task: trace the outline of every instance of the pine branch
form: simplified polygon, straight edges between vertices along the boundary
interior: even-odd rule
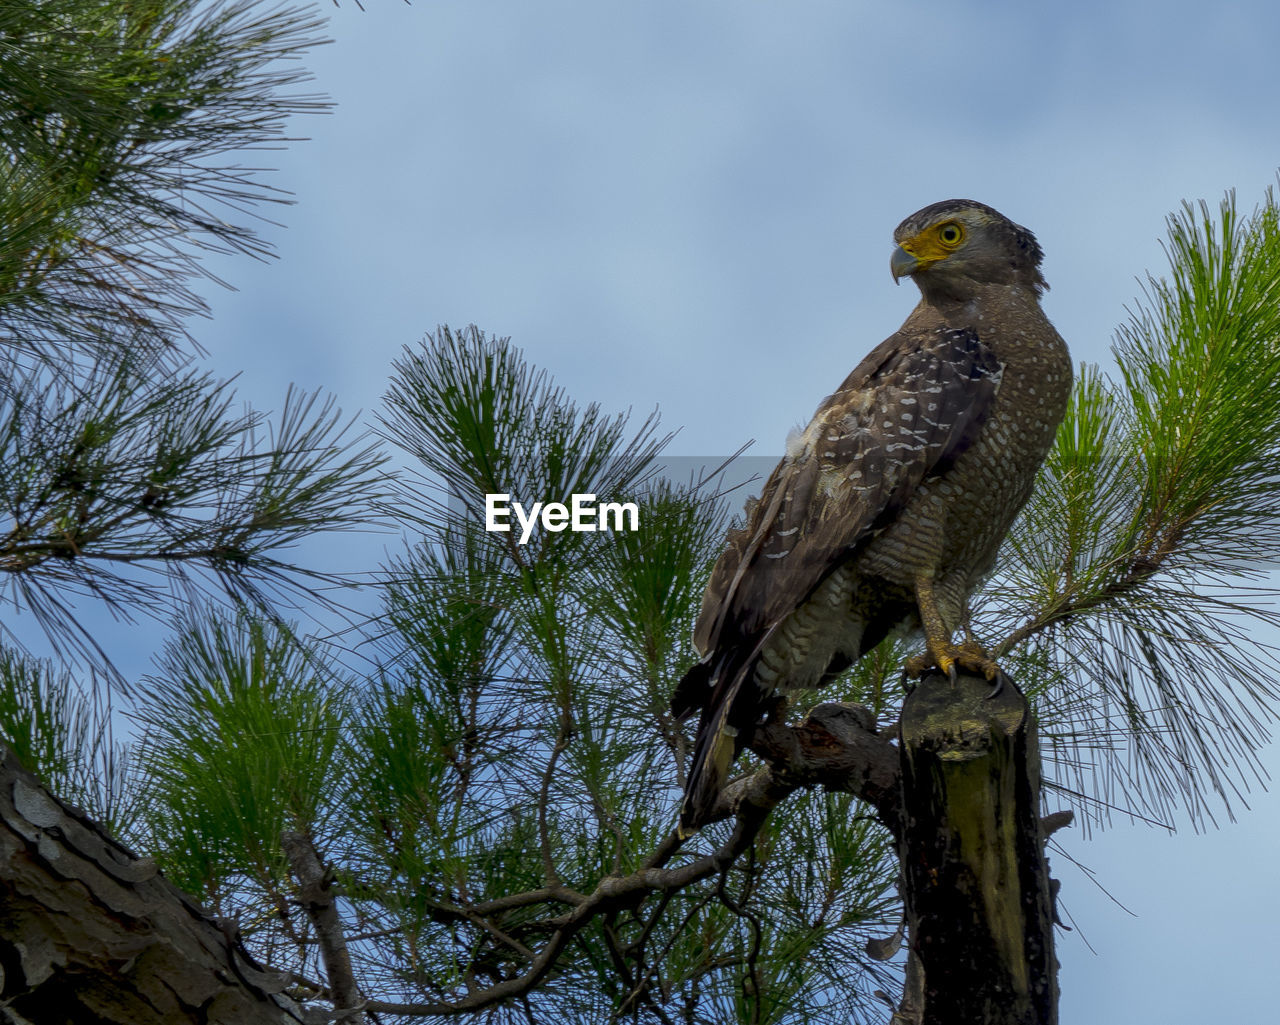
[[[6,100],[0,111],[0,343],[21,357],[56,369],[83,355],[128,354],[142,363],[170,351],[188,317],[208,311],[194,288],[204,251],[242,252],[262,259],[271,249],[244,220],[263,202],[283,203],[288,197],[241,163],[243,151],[280,147],[290,115],[327,109],[328,103],[293,89],[309,77],[295,58],[319,42],[320,18],[300,8],[264,10],[252,0],[207,4],[191,0],[135,0],[126,4],[81,0],[54,0],[40,3],[8,3],[0,11],[0,76]]]
[[[97,662],[101,660],[66,608],[66,594],[89,594],[126,616],[141,612],[172,614],[171,586],[175,577],[194,587],[198,572],[208,571],[238,598],[254,600],[261,587],[289,586],[290,577],[305,574],[277,557],[274,552],[322,530],[368,528],[381,456],[354,434],[330,399],[290,392],[265,438],[266,417],[257,412],[231,413],[234,392],[203,374],[190,372],[153,383],[125,367],[102,364],[80,385],[60,376],[27,375],[1,381],[0,399],[0,569],[19,607],[33,611],[52,640]]]
[[[1148,279],[1143,299],[1116,337],[1117,382],[1086,366],[1030,503],[1015,528],[980,615],[987,631],[1003,638],[993,648],[1022,677],[1047,682],[1039,713],[1043,721],[1075,722],[1068,750],[1093,762],[1097,786],[1117,778],[1132,806],[1167,819],[1179,804],[1196,819],[1208,814],[1205,794],[1217,793],[1229,809],[1258,768],[1254,751],[1267,734],[1280,693],[1280,661],[1247,627],[1280,624],[1271,593],[1254,586],[1251,602],[1241,589],[1280,559],[1280,492],[1273,474],[1280,434],[1280,230],[1274,195],[1269,191],[1264,205],[1248,217],[1238,215],[1230,194],[1214,216],[1206,204],[1188,205],[1168,222],[1169,277]],[[1038,667],[1032,673],[1015,667],[1022,658]]]
[[[332,873],[322,865],[313,841],[307,834],[295,831],[285,831],[281,837],[281,843],[298,887],[297,896],[315,929],[328,982],[328,995],[334,1006],[334,1022],[361,1025],[365,1020],[363,999],[353,973],[344,930],[335,902]]]

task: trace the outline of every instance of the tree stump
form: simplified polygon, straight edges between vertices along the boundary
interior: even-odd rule
[[[992,684],[981,677],[962,675],[954,686],[945,675],[928,675],[905,700],[901,722],[902,824],[899,845],[910,948],[906,993],[895,1022],[928,1025],[1057,1025],[1057,964],[1053,947],[1054,908],[1040,816],[1040,767],[1033,720],[1026,699],[1010,680],[992,697]]]

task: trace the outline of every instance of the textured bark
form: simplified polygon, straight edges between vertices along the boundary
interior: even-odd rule
[[[269,1025],[287,1025],[306,1020],[302,1008],[283,993],[284,977],[262,970],[239,945],[235,931],[210,919],[193,900],[164,879],[150,859],[138,859],[80,813],[57,800],[0,745],[0,1022],[79,1023],[133,1025]]]
[[[818,785],[828,790],[851,793],[873,806],[887,826],[897,834],[899,802],[899,759],[893,736],[876,732],[874,713],[859,704],[827,702],[813,707],[803,721],[794,727],[781,722],[769,722],[755,730],[749,748],[767,762],[778,785]],[[720,804],[730,807],[736,796],[736,786],[732,783],[723,793],[716,810],[716,818],[721,814]]]
[[[901,725],[902,825],[899,844],[910,947],[907,991],[895,1022],[928,1025],[1057,1025],[1057,964],[1053,947],[1054,918],[1052,886],[1044,853],[1045,830],[1039,815],[1040,774],[1034,727],[1027,701],[1010,680],[995,697],[987,680],[963,675],[954,686],[945,676],[934,675],[924,679],[905,701]]]

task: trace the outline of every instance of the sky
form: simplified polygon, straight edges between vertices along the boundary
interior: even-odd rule
[[[306,58],[337,110],[293,125],[311,140],[261,158],[296,199],[265,231],[280,259],[215,261],[211,267],[237,290],[207,289],[213,319],[193,326],[214,373],[238,376],[241,397],[277,409],[288,383],[334,391],[347,411],[371,417],[385,388],[391,361],[441,323],[508,336],[578,400],[644,415],[657,406],[681,456],[725,456],[755,438],[752,454],[771,456],[866,352],[897,327],[918,298],[910,281],[895,288],[888,269],[892,228],[912,211],[947,197],[977,198],[1033,230],[1045,248],[1046,310],[1078,359],[1108,366],[1110,341],[1147,272],[1162,273],[1164,217],[1184,200],[1217,201],[1233,187],[1244,210],[1258,203],[1280,165],[1275,40],[1280,38],[1280,4],[1252,2],[1030,4],[909,0],[871,2],[651,0],[641,3],[368,0],[330,10],[332,43]],[[1280,881],[1268,870],[1280,845],[1280,800],[1256,792],[1238,821],[1203,835],[1121,824],[1086,838],[1076,829],[1057,834],[1064,853],[1051,855],[1063,906],[1078,930],[1059,934],[1063,1023],[1254,1021],[1271,1013]],[[355,561],[387,544],[385,538],[343,548]]]

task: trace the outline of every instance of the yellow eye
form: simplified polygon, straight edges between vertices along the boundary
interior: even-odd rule
[[[962,242],[964,237],[964,231],[960,224],[953,222],[948,222],[937,228],[937,236],[942,245],[948,248],[954,248]]]

